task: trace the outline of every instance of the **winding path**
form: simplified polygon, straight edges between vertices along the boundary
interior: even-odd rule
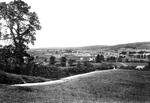
[[[107,72],[112,70],[104,70],[102,71],[95,71],[88,73],[81,74],[68,77],[60,79],[60,80],[49,81],[47,82],[33,83],[20,84],[10,85],[13,86],[29,86],[27,87],[32,86],[41,86],[46,85],[57,84],[66,82],[79,77],[82,77],[91,75],[95,73],[101,73],[99,72],[103,73],[101,72]],[[114,68],[113,70],[115,70]]]
[[[124,66],[128,66],[128,65],[124,63],[119,63]]]

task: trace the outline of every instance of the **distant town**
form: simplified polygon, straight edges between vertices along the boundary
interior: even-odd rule
[[[53,56],[56,58],[56,64],[59,63],[61,57],[65,57],[68,62],[70,59],[75,61],[76,62],[82,62],[86,61],[91,62],[96,62],[95,58],[99,55],[103,56],[104,59],[100,62],[136,62],[134,63],[138,62],[145,63],[149,61],[150,55],[150,50],[148,49],[137,49],[125,48],[121,48],[118,50],[110,50],[112,51],[104,50],[106,51],[98,50],[84,50],[66,49],[40,49],[30,50],[29,52],[32,56],[36,56],[37,58],[35,60],[36,63],[40,63],[44,65],[48,64],[49,60],[50,57]]]

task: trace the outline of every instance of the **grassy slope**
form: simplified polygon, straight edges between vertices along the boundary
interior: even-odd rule
[[[147,63],[125,63],[126,65],[131,66],[136,66],[143,65],[147,66],[149,64]]]
[[[118,67],[123,66],[125,66],[121,64],[121,63],[125,64],[129,66],[136,66],[143,65],[147,66],[149,64],[147,63],[133,63],[121,62],[115,62],[117,63],[112,63],[114,64],[118,66]]]
[[[48,81],[51,79],[47,79],[40,77],[36,77],[23,75],[19,75],[10,73],[5,73],[7,72],[0,71],[0,84],[24,84],[24,82],[28,83],[43,82]]]
[[[107,70],[109,71],[100,72],[96,73],[93,75],[82,77],[60,84],[56,84],[47,86],[29,87],[13,87],[2,85],[0,87],[0,102],[13,103],[13,102],[24,103],[28,102],[45,103],[86,103],[84,102],[89,103],[110,102],[150,102],[150,72],[143,71],[125,70]]]
[[[100,46],[96,45],[98,46],[89,46],[81,47],[78,49],[87,50],[118,50],[122,48],[126,48],[139,49],[150,49],[150,42],[134,42],[136,43],[131,43],[121,44],[110,46],[104,46],[98,45]]]

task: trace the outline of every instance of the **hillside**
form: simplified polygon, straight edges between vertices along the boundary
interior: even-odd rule
[[[115,45],[110,47],[111,50],[117,50],[121,48],[125,48],[138,49],[150,49],[150,42],[139,42],[135,43],[131,43],[123,44]]]
[[[107,45],[96,45],[90,46],[76,47],[56,47],[46,48],[42,48],[30,49],[33,50],[49,50],[47,49],[52,50],[67,49],[78,50],[89,50],[100,51],[98,50],[105,51],[107,50],[110,51],[118,50],[122,48],[128,49],[126,48],[135,49],[150,49],[150,42],[137,42],[135,43],[129,43],[125,44],[111,45],[113,46]]]
[[[104,45],[97,45],[93,46],[87,46],[74,48],[72,49],[81,50],[96,50],[94,51],[101,50],[106,50],[110,48],[110,46]]]
[[[66,82],[58,84],[55,84],[43,86],[23,87],[13,87],[4,85],[0,85],[0,102],[3,103],[21,103],[32,103],[30,102],[39,103],[104,103],[102,102],[109,103],[113,103],[111,102],[120,103],[138,103],[136,102],[141,103],[150,102],[150,72],[145,71],[127,70],[107,70],[109,71],[98,72],[91,75],[89,75],[82,77],[76,78]]]
[[[43,82],[50,81],[50,79],[46,79],[41,77],[36,77],[23,75],[19,75],[5,72],[1,71],[0,72],[0,84],[19,84],[30,83]]]
[[[109,51],[114,50],[118,50],[122,48],[128,49],[126,48],[135,49],[150,49],[150,42],[138,42],[134,43],[121,44],[110,46],[99,45],[93,46],[88,46],[75,48],[73,49],[86,50],[96,50],[94,51],[101,50],[111,50]]]

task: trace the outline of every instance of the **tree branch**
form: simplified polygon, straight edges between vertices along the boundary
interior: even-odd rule
[[[12,35],[12,38],[16,46],[17,46],[17,43],[15,35],[13,31],[14,28],[10,26],[7,20],[6,19],[5,17],[4,19],[6,22],[7,27],[10,29],[11,34],[9,35]]]
[[[30,31],[31,26],[29,24],[29,27],[21,34],[21,38],[22,37],[27,34],[31,32]]]

